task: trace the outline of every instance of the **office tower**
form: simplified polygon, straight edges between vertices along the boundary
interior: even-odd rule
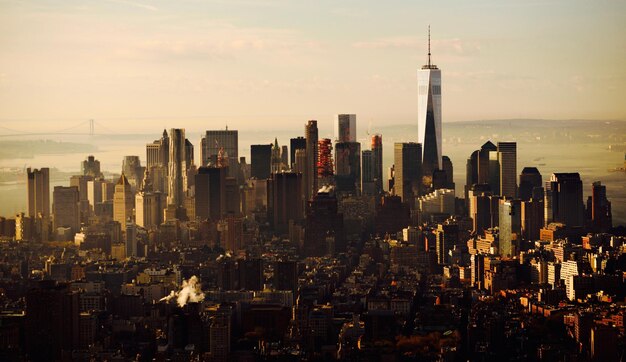
[[[289,153],[288,146],[286,145],[282,145],[281,147],[281,151],[280,153],[283,170],[286,170],[290,168],[289,163]]]
[[[388,185],[388,189],[390,193],[393,193],[395,182],[395,165],[392,165],[392,166],[388,168],[388,174],[387,172],[388,177],[387,179]]]
[[[88,182],[94,179],[92,176],[76,175],[70,177],[70,186],[74,186],[78,188],[79,192],[79,205],[80,217],[81,223],[87,223],[89,219],[90,213],[90,207],[88,199]]]
[[[71,291],[68,284],[59,284],[52,280],[39,281],[37,286],[26,293],[26,308],[25,325],[26,351],[30,360],[36,361],[63,360],[63,356],[70,356],[73,349],[78,348],[80,307],[79,302],[79,292]]]
[[[477,176],[478,178],[476,182],[482,184],[489,183],[491,186],[491,177],[494,175],[490,175],[492,169],[490,166],[490,154],[497,151],[497,147],[490,141],[485,142],[478,151],[477,158],[477,167],[478,165]],[[493,186],[492,189],[493,192]]]
[[[448,264],[448,256],[450,251],[454,249],[454,247],[460,245],[459,234],[459,228],[457,224],[444,223],[437,225],[437,230],[435,230],[436,242],[437,263],[442,264]]]
[[[435,191],[417,198],[416,203],[416,207],[418,211],[418,221],[420,224],[426,222],[431,222],[433,217],[442,218],[447,218],[455,214],[455,191],[452,189],[436,189]]]
[[[31,217],[35,217],[39,215],[43,217],[50,217],[50,193],[49,172],[49,168],[34,169],[28,168],[27,173],[28,203],[27,214]]]
[[[127,258],[133,257],[137,257],[137,225],[131,220],[125,224],[125,254]]]
[[[606,186],[602,185],[600,181],[592,183],[592,194],[589,205],[591,222],[594,231],[599,232],[606,232],[612,228],[612,220],[611,203],[606,196]]]
[[[225,196],[226,204],[225,202],[226,211],[225,209],[226,214],[231,215],[239,216],[241,213],[241,197],[239,187],[237,183],[237,179],[233,177],[228,176],[225,180]]]
[[[259,291],[263,290],[264,285],[263,264],[263,260],[259,258],[238,259],[239,279],[240,289],[252,291]]]
[[[187,139],[185,139],[185,164],[187,169],[189,169],[193,164],[194,166],[194,147],[192,143]],[[185,182],[189,180],[185,178]],[[185,187],[186,191],[187,187]]]
[[[361,189],[363,195],[377,195],[376,189],[376,185],[374,181],[373,172],[373,159],[371,150],[362,150],[361,165]]]
[[[275,137],[275,141],[272,146],[271,167],[271,173],[283,171],[283,168],[281,153],[281,148],[278,143],[276,138]]]
[[[336,192],[343,192],[356,195],[360,195],[361,187],[361,152],[360,143],[356,142],[337,142],[335,145],[335,162],[336,170],[335,174]]]
[[[383,154],[382,139],[382,135],[376,134],[371,137],[372,164],[372,177],[375,184],[376,189],[376,193],[379,194],[383,192]]]
[[[327,182],[329,178],[333,176],[334,172],[332,154],[332,144],[330,139],[325,138],[318,141],[318,145],[317,166],[317,178],[324,180]]]
[[[137,225],[148,230],[155,230],[163,221],[163,212],[162,205],[163,207],[162,193],[154,191],[149,174],[147,171],[140,191],[135,195],[135,217]]]
[[[335,142],[356,142],[356,114],[339,114],[335,115],[334,124],[334,132]]]
[[[517,159],[516,142],[498,142],[497,146],[498,160],[500,172],[500,195],[509,198],[515,198],[517,194]]]
[[[70,177],[70,186],[74,186],[78,188],[80,200],[88,200],[88,189],[87,185],[89,181],[94,180],[92,176],[75,175]]]
[[[117,184],[113,181],[104,180],[102,183],[102,201],[104,202],[110,200],[112,201],[113,199],[115,188],[115,184]]]
[[[474,184],[468,193],[468,208],[469,216],[472,220],[473,224],[473,233],[482,234],[484,230],[497,226],[498,226],[499,212],[499,197],[492,194],[489,184]]]
[[[428,63],[417,71],[418,93],[418,140],[422,147],[420,157],[423,163],[422,170],[424,176],[431,176],[434,169],[442,169],[442,119],[441,96],[441,72],[436,65],[431,63],[430,42],[430,30],[429,28],[428,53]]]
[[[534,241],[539,240],[541,228],[544,226],[544,203],[543,199],[538,199],[532,198],[532,199],[521,202],[521,223],[522,239],[528,241]]]
[[[80,228],[79,195],[78,188],[74,186],[65,187],[61,186],[55,186],[53,192],[53,227],[56,233],[60,227],[69,228],[72,235],[78,232]]]
[[[113,220],[119,223],[124,228],[128,220],[133,218],[133,210],[135,206],[135,199],[129,183],[124,173],[122,173],[115,187],[114,199],[113,201],[114,215]]]
[[[521,216],[521,209],[520,200],[506,200],[502,199],[499,204],[499,253],[502,257],[511,258],[517,256],[517,252],[519,251],[519,238],[521,238],[521,231],[522,227]]]
[[[161,166],[167,169],[169,161],[169,137],[165,128],[161,138],[150,143],[146,145],[146,152],[147,160],[146,167],[150,169],[155,166]]]
[[[100,161],[96,160],[93,155],[89,155],[87,159],[81,163],[81,173],[86,176],[91,176],[95,178],[103,177],[102,176],[100,165]]]
[[[226,126],[226,130],[207,130],[204,137],[202,138],[201,161],[201,165],[205,166],[209,164],[209,162],[215,164],[220,150],[223,150],[224,155],[228,158],[228,162],[233,168],[238,162],[238,130],[229,130]],[[235,176],[229,172],[229,176]]]
[[[328,254],[333,254],[334,250],[341,251],[345,250],[345,239],[343,214],[338,212],[338,203],[332,186],[325,186],[308,203],[305,225],[305,234],[303,255],[308,256],[320,256]]]
[[[251,145],[251,177],[258,179],[267,179],[270,177],[272,164],[272,144],[266,144],[264,145]]]
[[[303,174],[303,193],[304,195],[304,190],[306,186],[306,181],[304,177],[307,162],[306,149],[304,149],[306,148],[296,149],[294,162],[292,166],[292,171]]]
[[[27,241],[32,240],[33,234],[34,225],[33,221],[34,217],[26,216],[24,212],[18,213],[15,217],[15,240],[22,241]]]
[[[455,188],[455,184],[453,180],[453,175],[454,171],[453,169],[453,165],[449,157],[447,156],[442,156],[442,164],[443,170],[445,173],[445,188],[454,190]]]
[[[313,196],[317,195],[318,187],[317,179],[318,171],[318,135],[317,120],[309,120],[305,126],[306,151],[307,163],[304,176],[306,181],[305,198],[307,203]]]
[[[556,173],[551,175],[549,192],[547,189],[546,194],[549,199],[550,205],[550,215],[545,215],[553,222],[557,222],[562,223],[570,227],[584,226],[584,215],[582,182],[578,173]]]
[[[209,167],[200,167],[195,178],[195,205],[196,217],[202,220],[210,219],[215,222],[220,219],[226,212],[226,178],[227,170],[224,168],[208,166]]]
[[[300,137],[290,139],[290,167],[293,169],[296,162],[296,150],[301,149],[306,150],[306,140],[305,138],[300,136]]]
[[[464,188],[465,203],[466,209],[469,210],[469,193],[473,185],[478,183],[478,170],[479,150],[475,150],[470,156],[467,160],[466,165],[466,180]]]
[[[226,216],[219,222],[222,226],[221,228],[218,225],[218,229],[221,229],[220,245],[226,250],[236,252],[244,247],[243,242],[243,217],[236,215],[231,214]],[[243,267],[240,264],[239,267]]]
[[[127,179],[133,190],[136,190],[140,186],[144,176],[145,168],[141,166],[141,164],[139,156],[124,156],[122,168],[122,173],[125,174]]]
[[[302,174],[293,172],[282,172],[280,173],[274,173],[268,181],[268,217],[271,221],[275,230],[282,235],[288,232],[290,220],[296,223],[301,223],[304,216],[302,197]]]
[[[176,207],[182,207],[184,201],[186,181],[185,180],[187,167],[186,160],[186,141],[184,129],[173,129],[170,130],[169,145],[169,156],[168,189],[168,200],[167,204]]]
[[[408,143],[394,143],[394,170],[395,174],[394,181],[394,191],[396,195],[401,197],[402,202],[407,202],[412,209],[415,203],[413,198],[419,195],[420,191],[420,183],[422,172],[421,168],[422,164],[421,156],[422,152],[422,144],[412,142]]]
[[[91,211],[93,211],[96,205],[103,201],[103,197],[102,192],[104,179],[96,179],[87,181],[87,196]]]
[[[533,189],[537,187],[542,187],[543,183],[542,176],[536,167],[524,167],[519,177],[519,198],[522,200],[530,200],[533,194]]]

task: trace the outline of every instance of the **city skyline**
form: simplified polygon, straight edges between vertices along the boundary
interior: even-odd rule
[[[606,2],[600,7],[585,1],[512,3],[486,1],[470,4],[405,4],[401,7],[371,3],[337,5],[328,3],[316,4],[314,11],[306,3],[275,1],[247,2],[180,2],[174,5],[163,2],[106,1],[97,3],[3,2],[0,72],[1,118],[3,127],[45,126],[52,120],[100,119],[109,126],[133,123],[139,128],[169,119],[193,121],[199,118],[225,120],[234,128],[242,128],[259,120],[271,120],[280,126],[292,124],[295,119],[321,119],[342,109],[361,115],[363,122],[410,123],[416,120],[414,71],[427,61],[427,25],[433,25],[432,48],[437,64],[445,70],[443,96],[446,100],[443,122],[479,119],[526,118],[615,120],[626,118],[626,107],[618,100],[626,85],[626,77],[622,65],[626,52],[615,39],[623,38],[624,6],[619,2]],[[374,31],[364,24],[380,19],[382,26]],[[497,37],[490,31],[499,28]]]

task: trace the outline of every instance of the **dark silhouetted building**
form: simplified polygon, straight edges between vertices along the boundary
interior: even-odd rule
[[[592,194],[588,201],[588,210],[589,218],[591,221],[592,227],[595,232],[606,232],[612,228],[612,219],[611,204],[606,195],[606,186],[602,185],[600,181],[592,183]]]
[[[259,179],[266,179],[270,178],[271,169],[272,153],[272,144],[267,144],[265,145],[251,145],[251,177]]]
[[[517,194],[517,146],[516,142],[498,142],[497,146],[499,170],[500,174],[500,195],[510,198],[515,198]]]
[[[290,156],[290,166],[292,169],[295,167],[296,159],[296,150],[301,149],[305,150],[306,152],[306,140],[305,138],[300,136],[300,137],[290,139],[290,150],[289,148]]]
[[[578,173],[556,173],[551,175],[549,192],[546,192],[550,199],[550,208],[547,210],[552,214],[547,216],[551,222],[563,223],[569,227],[579,227],[584,226],[584,215],[582,182]]]
[[[289,222],[301,223],[304,216],[302,197],[302,174],[293,172],[273,173],[268,181],[268,217],[272,222],[274,229],[279,233],[285,234],[289,229]]]
[[[394,193],[401,198],[402,202],[407,202],[411,208],[414,203],[414,197],[419,195],[421,176],[421,145],[418,143],[411,142],[409,143],[394,143]]]
[[[202,220],[209,219],[216,221],[220,219],[226,213],[226,176],[227,172],[226,168],[218,167],[200,167],[195,177],[195,211],[196,217]]]
[[[309,256],[320,256],[328,254],[332,254],[336,251],[342,251],[345,247],[345,238],[343,214],[338,212],[337,198],[332,187],[323,187],[312,200],[309,201],[305,225],[304,255]]]
[[[391,234],[396,233],[407,227],[410,223],[410,209],[408,203],[402,201],[399,196],[384,196],[376,209],[376,215],[374,229],[377,234],[383,236],[386,234]]]
[[[533,190],[536,188],[541,188],[543,185],[542,176],[536,167],[525,167],[519,176],[519,199],[526,201],[531,199],[533,195]]]

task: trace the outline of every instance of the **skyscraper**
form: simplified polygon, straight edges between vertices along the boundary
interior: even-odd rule
[[[335,142],[356,142],[356,114],[339,114],[335,116],[334,123],[334,132]]]
[[[294,165],[296,162],[296,150],[298,149],[302,149],[306,150],[306,140],[305,138],[300,136],[300,137],[290,139],[290,158],[289,163],[290,161],[290,166],[293,170]]]
[[[304,175],[306,181],[305,198],[307,202],[318,192],[317,173],[318,149],[318,135],[317,120],[309,120],[305,127],[306,151],[307,163]]]
[[[590,217],[594,231],[599,232],[607,232],[612,226],[612,220],[611,203],[606,196],[606,186],[602,185],[600,181],[592,183],[592,195],[590,198]]]
[[[195,201],[196,217],[201,220],[210,219],[214,222],[222,218],[226,211],[226,174],[227,172],[225,168],[208,166],[210,167],[200,167],[195,177]]]
[[[173,129],[170,130],[169,145],[169,156],[168,189],[168,205],[172,205],[176,207],[183,206],[185,189],[186,182],[185,182],[187,166],[186,163],[186,148],[185,129]]]
[[[204,166],[211,162],[216,163],[216,159],[221,148],[229,159],[229,165],[235,166],[238,161],[238,130],[228,130],[228,127],[224,130],[207,130],[204,137],[202,138],[201,161],[201,165]],[[235,177],[230,172],[229,175]]]
[[[515,198],[517,194],[517,159],[516,142],[498,142],[497,147],[500,175],[500,195],[510,198]]]
[[[251,177],[259,179],[267,179],[270,177],[272,164],[272,144],[266,144],[264,145],[251,145]]]
[[[164,128],[163,133],[161,138],[150,143],[146,145],[146,151],[147,161],[146,167],[149,169],[154,166],[161,166],[167,168],[169,161],[169,137],[166,130]]]
[[[429,27],[428,63],[417,71],[418,91],[418,142],[422,145],[421,158],[423,162],[422,170],[424,176],[431,176],[434,169],[442,169],[442,119],[441,96],[441,72],[436,65],[431,63],[430,42],[430,29]]]
[[[382,193],[383,189],[383,154],[382,139],[382,135],[376,134],[371,137],[372,164],[372,177],[375,184],[377,194]]]
[[[125,229],[127,220],[133,216],[133,210],[135,206],[135,199],[130,185],[126,177],[123,172],[115,187],[114,200],[113,204],[114,212],[113,220],[119,223]]]
[[[72,186],[67,187],[59,186],[55,186],[53,192],[53,227],[56,232],[59,227],[67,227],[71,228],[71,233],[74,234],[78,232],[80,228],[79,197],[78,187]]]
[[[272,222],[274,229],[281,233],[287,233],[289,226],[291,220],[297,223],[301,223],[304,217],[303,209],[303,205],[301,197],[302,193],[302,174],[293,172],[282,172],[278,173],[273,173],[271,178],[268,182],[268,217]]]
[[[28,216],[33,217],[37,216],[39,214],[44,217],[50,216],[50,195],[49,172],[49,168],[42,168],[38,170],[36,169],[32,170],[28,167],[27,171],[28,191],[28,207],[27,212]]]
[[[542,176],[536,167],[524,167],[519,177],[519,198],[523,200],[530,200],[533,194],[533,189],[538,187],[542,187],[543,182],[542,180]]]
[[[336,170],[335,174],[336,190],[338,192],[345,192],[352,193],[356,195],[360,195],[361,169],[361,154],[360,143],[356,142],[337,142],[335,145],[335,160]]]
[[[422,163],[421,157],[422,145],[418,143],[411,142],[409,143],[394,143],[394,159],[395,173],[394,190],[396,195],[401,197],[402,202],[408,202],[412,209],[414,204],[413,197],[419,195],[419,190],[422,171],[421,167]]]
[[[95,178],[102,177],[102,175],[100,167],[100,161],[96,160],[94,156],[93,155],[89,155],[87,159],[81,163],[81,170],[83,175],[86,175],[91,176]]]
[[[551,213],[551,215],[546,215],[546,221],[559,222],[565,224],[570,227],[584,226],[583,219],[584,215],[582,182],[578,173],[556,173],[551,175],[549,189],[546,190],[546,198],[550,198],[549,202],[549,207],[546,206],[546,211]]]
[[[376,186],[374,182],[373,172],[372,168],[373,164],[372,157],[372,150],[363,150],[361,158],[361,188],[363,195],[377,195]]]

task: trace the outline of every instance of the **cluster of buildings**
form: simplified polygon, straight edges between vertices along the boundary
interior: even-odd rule
[[[198,159],[184,129],[165,130],[160,138],[146,145],[146,164],[137,156],[125,156],[119,177],[105,178],[95,157],[89,156],[81,165],[81,173],[70,178],[69,186],[50,187],[48,168],[27,170],[28,209],[12,218],[0,218],[0,359],[5,360],[273,360],[426,360],[430,361],[540,359],[616,361],[624,357],[626,236],[623,228],[614,228],[605,186],[596,181],[587,200],[583,200],[583,184],[578,173],[554,173],[546,181],[535,167],[524,167],[518,175],[516,142],[487,142],[466,159],[467,178],[463,198],[455,194],[452,161],[442,153],[441,72],[429,59],[418,73],[418,141],[394,144],[393,165],[384,172],[381,134],[369,137],[370,149],[362,149],[356,134],[356,114],[338,114],[334,120],[334,139],[320,139],[316,120],[307,121],[302,135],[281,146],[278,141],[250,146],[250,162],[239,155],[238,130],[208,130],[201,139]]]

